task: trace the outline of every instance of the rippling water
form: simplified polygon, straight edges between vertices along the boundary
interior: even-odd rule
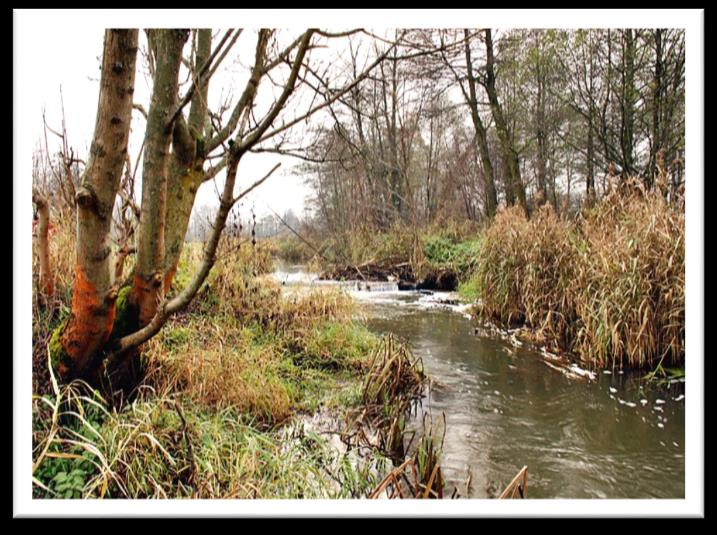
[[[406,339],[415,354],[421,357],[433,384],[427,404],[434,415],[446,413],[446,429],[442,466],[447,483],[458,487],[462,495],[477,498],[496,496],[524,464],[529,467],[528,498],[684,498],[684,385],[674,385],[668,389],[642,391],[638,377],[599,371],[595,381],[570,378],[546,365],[540,353],[514,347],[504,341],[476,336],[468,319],[455,311],[420,306],[421,295],[408,294],[364,300],[369,328],[380,333],[391,331]],[[464,486],[470,473],[471,485],[467,494]]]
[[[461,495],[474,498],[495,497],[525,464],[529,471],[527,497],[533,498],[684,498],[684,385],[648,390],[641,389],[639,377],[599,370],[594,381],[569,377],[547,366],[540,353],[515,347],[501,340],[476,336],[461,307],[443,308],[437,306],[435,295],[422,295],[416,292],[378,292],[352,291],[362,304],[368,327],[377,333],[392,332],[406,340],[416,355],[421,357],[433,384],[423,409],[435,415],[446,413],[446,432],[441,464],[448,487],[457,486]],[[310,283],[312,276],[292,275],[303,283]],[[469,476],[471,481],[468,492],[465,487]]]

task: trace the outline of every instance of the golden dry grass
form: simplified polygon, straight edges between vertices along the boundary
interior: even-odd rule
[[[583,360],[597,366],[615,365],[642,368],[664,361],[680,366],[684,359],[684,300],[685,274],[684,212],[680,203],[668,203],[660,191],[645,192],[638,180],[630,180],[612,191],[575,221],[559,218],[548,206],[538,209],[529,220],[516,208],[501,211],[484,233],[474,280],[481,302],[479,314],[509,325],[525,324],[563,350],[573,351]]]

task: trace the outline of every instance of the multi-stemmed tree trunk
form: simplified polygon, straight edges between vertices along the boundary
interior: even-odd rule
[[[81,375],[88,366],[90,360],[109,339],[115,316],[115,304],[118,289],[112,285],[112,272],[109,237],[112,219],[112,212],[126,156],[133,100],[138,37],[138,30],[107,30],[105,33],[98,108],[94,135],[86,168],[76,195],[77,213],[77,230],[76,261],[71,312],[66,322],[52,335],[51,352],[54,367],[63,378]]]
[[[54,368],[63,380],[79,377],[101,382],[103,373],[121,370],[140,345],[159,332],[170,316],[190,304],[215,262],[217,249],[229,212],[238,200],[269,177],[278,166],[235,196],[234,191],[238,167],[243,156],[257,145],[273,138],[353,89],[392,51],[392,46],[346,86],[325,96],[323,102],[277,127],[272,126],[294,91],[315,30],[307,30],[273,58],[266,57],[272,30],[259,30],[255,58],[247,83],[226,125],[214,127],[214,136],[205,127],[208,111],[206,103],[209,79],[242,31],[228,30],[215,50],[211,50],[211,30],[198,30],[194,58],[190,70],[192,86],[180,100],[178,77],[189,30],[160,29],[147,32],[154,61],[152,98],[146,117],[141,213],[138,232],[137,257],[131,285],[120,290],[110,253],[112,212],[126,158],[133,97],[138,30],[110,30],[106,31],[97,119],[90,158],[77,193],[77,260],[71,316],[53,333],[49,351]],[[187,286],[171,299],[167,297],[186,233],[197,188],[225,168],[227,175],[218,211],[198,269]],[[265,114],[248,123],[261,79],[278,65],[286,64],[291,68],[281,92]],[[221,161],[203,168],[210,156]],[[181,109],[191,102],[187,120]],[[224,148],[223,155],[211,151]]]
[[[208,111],[206,102],[209,84],[208,80],[202,79],[192,98],[187,122],[180,114],[174,125],[172,146],[173,150],[170,161],[170,174],[172,178],[167,185],[167,199],[164,259],[164,293],[168,293],[176,271],[198,188],[215,174],[205,172],[204,167],[208,154],[221,145],[231,136],[256,94],[260,80],[266,69],[265,60],[270,30],[260,30],[257,42],[254,65],[251,71],[250,78],[226,127],[211,137],[204,127],[207,119]],[[211,55],[211,29],[199,29],[197,33],[197,46],[194,69],[198,73]]]

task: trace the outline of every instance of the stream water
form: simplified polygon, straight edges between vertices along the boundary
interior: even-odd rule
[[[595,370],[592,380],[581,375],[561,373],[540,353],[495,337],[477,336],[463,306],[440,306],[445,295],[398,291],[388,284],[358,288],[352,283],[343,285],[359,302],[368,327],[377,334],[392,332],[407,342],[415,355],[421,357],[432,384],[422,409],[435,417],[444,413],[446,425],[441,464],[449,492],[455,485],[463,497],[478,498],[496,497],[523,465],[528,465],[528,498],[684,498],[684,384],[648,388],[638,375],[608,370]],[[298,267],[274,274],[277,279],[288,285],[317,284]]]

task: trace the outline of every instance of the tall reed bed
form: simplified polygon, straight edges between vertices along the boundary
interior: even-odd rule
[[[660,190],[646,192],[638,180],[628,180],[573,220],[558,217],[548,205],[538,209],[529,220],[518,208],[501,211],[483,234],[473,282],[480,300],[479,315],[510,326],[526,325],[561,350],[573,352],[586,362],[596,366],[645,368],[660,363],[681,365],[684,359],[684,297],[685,279],[684,209],[679,203],[668,203]]]

